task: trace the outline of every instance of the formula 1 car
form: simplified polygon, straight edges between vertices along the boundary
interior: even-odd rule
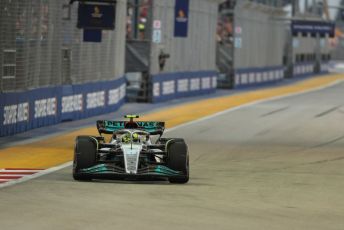
[[[156,180],[167,179],[171,183],[187,183],[189,179],[189,160],[188,147],[184,140],[180,138],[161,138],[165,129],[165,123],[153,121],[133,121],[140,116],[134,115],[128,115],[124,117],[131,120],[127,121],[97,121],[97,128],[100,136],[77,136],[75,143],[73,169],[73,176],[75,180],[82,181],[96,179],[103,179]],[[111,134],[110,142],[106,142],[103,134]]]

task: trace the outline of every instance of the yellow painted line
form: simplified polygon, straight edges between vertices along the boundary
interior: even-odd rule
[[[274,88],[258,90],[240,94],[208,99],[190,103],[179,105],[143,116],[142,119],[147,120],[157,120],[165,121],[167,128],[169,128],[210,115],[232,108],[245,104],[260,100],[301,92],[313,89],[333,83],[339,80],[344,80],[344,75],[328,75],[311,79],[296,83],[292,85]],[[49,168],[72,160],[73,156],[73,147],[75,137],[79,135],[97,135],[97,131],[95,126],[91,127],[85,128],[69,133],[28,144],[11,147],[0,150],[0,168]]]

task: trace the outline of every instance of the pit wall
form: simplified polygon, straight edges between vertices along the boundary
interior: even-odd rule
[[[315,63],[313,62],[305,62],[307,63],[302,63],[294,64],[294,77],[299,77],[310,76],[315,75],[314,69]],[[325,74],[329,72],[329,63],[327,62],[323,62],[322,64],[321,62],[321,67],[320,74]]]
[[[181,98],[193,96],[197,96],[205,94],[215,93],[217,86],[217,77],[218,73],[215,71],[194,71],[192,72],[163,73],[161,74],[152,75],[152,85],[153,83],[152,92],[152,102],[155,103]]]
[[[45,126],[56,124],[64,121],[77,120],[101,114],[113,112],[117,109],[124,103],[125,93],[125,82],[124,77],[116,80],[93,83],[69,85],[60,86],[36,89],[23,92],[5,93],[0,93],[0,136],[7,136]]]
[[[260,85],[278,81],[282,80],[284,77],[284,67],[282,66],[275,66],[273,67],[248,68],[238,69],[235,72],[235,87],[237,88],[256,85]]]

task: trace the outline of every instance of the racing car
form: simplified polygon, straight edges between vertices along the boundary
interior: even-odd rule
[[[189,182],[189,158],[188,147],[184,140],[180,138],[162,138],[165,128],[165,123],[156,121],[136,121],[139,115],[126,115],[125,118],[130,120],[118,121],[101,120],[97,121],[97,128],[100,136],[80,136],[76,137],[74,150],[73,173],[73,179],[80,181],[88,181],[94,179],[99,179],[150,180],[167,180],[171,183],[177,183],[181,184]],[[107,142],[103,134],[111,135]]]

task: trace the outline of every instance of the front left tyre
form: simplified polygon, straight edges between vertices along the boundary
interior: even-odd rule
[[[187,145],[183,139],[172,139],[168,141],[167,142],[167,149],[168,157],[167,166],[172,169],[183,173],[183,175],[168,178],[170,183],[183,184],[187,183],[189,180],[189,158],[188,149]]]

